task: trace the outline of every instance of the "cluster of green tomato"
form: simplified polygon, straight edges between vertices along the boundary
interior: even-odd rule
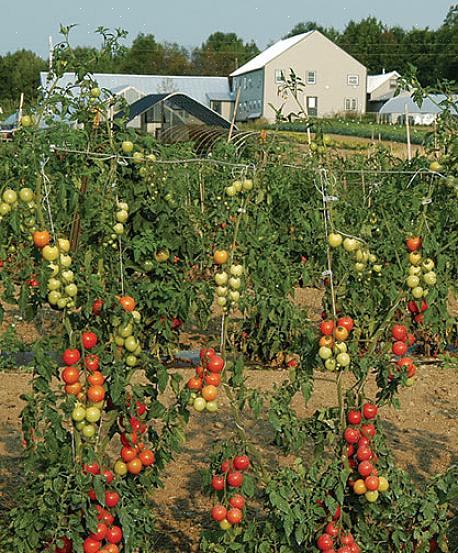
[[[31,239],[31,235],[36,229],[35,208],[36,210],[35,194],[32,189],[25,187],[20,189],[18,194],[14,189],[7,188],[3,191],[0,204],[0,222],[14,210],[19,206],[21,208],[20,212],[21,216],[20,230],[27,235],[27,239]]]
[[[245,178],[241,180],[236,180],[230,185],[225,188],[226,195],[230,197],[234,197],[237,193],[245,191],[251,191],[254,185],[252,179],[247,179]]]
[[[331,232],[328,237],[328,244],[334,249],[339,247],[342,245],[346,251],[353,254],[355,261],[354,267],[357,273],[358,278],[362,278],[366,273],[367,279],[373,273],[380,277],[382,270],[382,265],[377,262],[378,260],[376,255],[370,252],[369,247],[363,247],[362,242],[356,238],[346,237],[345,240],[340,233]]]
[[[236,309],[241,296],[239,290],[242,285],[242,281],[241,277],[244,271],[243,266],[239,264],[232,264],[229,268],[229,274],[224,270],[215,274],[214,280],[217,285],[216,288],[217,304],[225,310],[226,310],[229,305],[232,309]]]
[[[114,327],[114,332],[113,339],[117,346],[126,350],[127,354],[125,358],[125,362],[128,367],[135,367],[138,363],[138,356],[141,354],[142,350],[141,344],[134,334],[134,325],[140,322],[141,318],[141,314],[135,310],[130,313],[133,320],[127,322],[123,322],[117,317],[114,318],[112,322]]]
[[[123,201],[117,201],[117,210],[115,214],[115,222],[112,228],[112,234],[110,235],[110,239],[103,243],[104,247],[110,246],[114,249],[118,248],[117,239],[118,237],[124,234],[125,230],[124,223],[128,222],[129,214],[129,207],[127,203]]]

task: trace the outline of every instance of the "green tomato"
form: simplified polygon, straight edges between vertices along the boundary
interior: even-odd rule
[[[421,267],[411,265],[408,271],[409,275],[415,276],[419,276],[422,272],[422,271]]]
[[[90,439],[94,437],[97,431],[97,429],[95,425],[91,424],[88,424],[84,426],[82,430],[82,434],[86,439]]]
[[[219,307],[224,307],[227,303],[227,298],[222,296],[217,298],[217,305],[221,306]]]
[[[358,273],[362,273],[366,267],[366,265],[364,263],[358,262],[356,263],[355,264],[355,268]]]
[[[101,92],[100,88],[96,87],[95,87],[90,90],[90,94],[92,98],[99,98],[101,93]]]
[[[19,196],[20,200],[26,203],[33,201],[34,197],[34,193],[32,189],[28,188],[21,188],[19,192]]]
[[[9,188],[5,189],[2,195],[2,197],[3,201],[10,205],[15,203],[17,200],[17,193],[12,189]]]
[[[229,297],[232,302],[238,302],[240,298],[240,294],[237,290],[233,290],[229,292]]]
[[[410,387],[414,385],[415,381],[415,378],[413,377],[406,379],[406,386]]]
[[[5,216],[9,214],[11,211],[11,206],[7,203],[0,203],[0,214],[1,216]]]
[[[406,280],[406,283],[409,288],[413,288],[418,287],[420,281],[418,276],[413,275],[409,275]]]
[[[22,116],[20,121],[22,126],[25,127],[30,127],[32,124],[32,117],[28,115],[23,115],[25,116]]]
[[[253,180],[251,179],[244,179],[242,183],[243,189],[243,190],[247,191],[251,191],[253,188]]]
[[[243,274],[244,270],[242,265],[238,264],[239,265],[231,265],[230,269],[229,270],[231,275],[235,277],[239,277]]]
[[[133,331],[133,326],[131,323],[127,323],[118,327],[116,330],[119,336],[123,338],[127,338],[132,335]]]
[[[62,272],[62,279],[68,284],[73,282],[74,280],[74,275],[73,271],[69,270],[66,270]]]
[[[135,310],[131,312],[132,318],[133,316],[134,322],[136,322],[137,323],[141,321],[141,315],[139,311]]]
[[[128,355],[125,360],[127,366],[132,367],[136,366],[138,362],[138,358],[134,355],[130,354],[132,355]]]
[[[216,289],[216,295],[219,297],[224,297],[226,296],[228,292],[228,288],[223,286],[218,286]]]
[[[241,279],[238,277],[232,277],[230,278],[229,279],[229,286],[235,290],[236,290],[240,289],[241,285]]]
[[[150,260],[146,260],[143,265],[144,271],[146,272],[150,272],[154,267],[154,263]]]
[[[206,409],[206,405],[207,403],[205,399],[201,397],[197,397],[194,401],[193,406],[196,411],[201,412],[205,410]]]
[[[62,255],[61,253],[60,258],[60,263],[62,267],[68,268],[70,267],[72,263],[72,259],[71,256],[67,255]]]
[[[47,286],[50,291],[55,290],[56,290],[61,287],[61,282],[59,279],[52,277],[48,280]]]
[[[120,223],[125,223],[128,219],[129,216],[127,211],[125,210],[121,210],[117,212],[115,216],[116,217],[116,221]]]
[[[344,249],[348,252],[353,252],[359,249],[360,248],[360,244],[358,240],[351,238],[345,238],[343,241],[343,245]]]
[[[328,237],[328,243],[330,247],[335,248],[339,247],[342,243],[343,242],[343,238],[341,234],[337,233],[330,233]]]
[[[115,462],[114,467],[114,471],[116,475],[121,476],[125,476],[128,472],[127,464],[122,461],[121,459],[120,459]]]
[[[142,153],[140,152],[134,152],[133,156],[133,162],[138,164],[144,162],[144,157]]]
[[[87,422],[84,420],[80,421],[75,424],[76,429],[81,432],[83,428],[87,425]]]
[[[70,297],[76,297],[78,290],[77,286],[75,284],[71,283],[72,284],[68,284],[65,288],[65,293]]]
[[[57,247],[55,246],[54,246],[47,245],[43,247],[42,252],[42,257],[47,261],[54,261],[58,259],[59,255],[59,251]]]
[[[48,302],[52,305],[57,305],[58,302],[60,298],[61,300],[61,293],[57,291],[51,291],[48,295]]]
[[[424,291],[422,287],[420,286],[418,286],[412,289],[412,294],[415,299],[419,299],[424,296]]]
[[[345,342],[336,342],[333,349],[336,354],[342,353],[346,353],[347,351],[347,346]]]
[[[133,143],[130,141],[123,141],[121,146],[123,153],[128,154],[132,152],[134,147]]]
[[[231,197],[235,196],[237,192],[236,188],[232,185],[227,187],[226,187],[225,191],[227,196]]]
[[[120,336],[115,336],[114,340],[116,345],[120,347],[123,347],[124,345],[124,339]]]
[[[220,286],[224,286],[228,281],[228,275],[226,272],[223,272],[215,274],[214,279],[217,285]]]
[[[122,223],[116,223],[113,227],[114,232],[118,235],[120,235],[124,234],[124,227]]]
[[[325,346],[321,346],[318,353],[320,358],[324,360],[330,359],[332,356],[332,351],[329,347]]]
[[[124,344],[125,349],[130,352],[134,352],[137,348],[139,344],[138,345],[137,339],[133,336],[129,336],[129,337],[125,339]]]
[[[336,360],[339,366],[340,365],[342,367],[347,367],[350,363],[350,358],[349,354],[345,352],[346,353],[340,353],[336,356]]]
[[[226,531],[228,530],[233,526],[226,520],[228,519],[222,519],[224,520],[220,521],[219,525],[221,529],[222,530]]]
[[[84,420],[86,415],[86,410],[81,406],[76,406],[73,410],[71,415],[74,422],[80,422]]]
[[[88,422],[93,423],[94,423],[100,420],[101,416],[101,411],[99,408],[92,406],[93,407],[89,407],[86,411],[85,417]]]
[[[218,404],[216,400],[212,401],[209,401],[207,402],[205,407],[208,412],[216,412],[218,409]]]
[[[69,300],[69,298],[59,298],[57,302],[57,306],[59,309],[63,309],[68,306],[71,307]]]
[[[374,491],[368,491],[365,493],[365,497],[367,501],[371,503],[376,502],[379,496],[379,492],[376,490]]]
[[[329,358],[327,359],[326,359],[324,364],[326,369],[330,371],[334,371],[336,368],[336,362],[334,358]]]
[[[117,202],[117,208],[121,210],[128,211],[129,211],[129,207],[127,203],[122,201],[118,201],[120,202]]]
[[[431,271],[429,271],[423,275],[423,279],[426,284],[430,286],[434,286],[436,284],[437,280],[437,276],[435,272]]]
[[[243,186],[241,181],[237,180],[232,183],[232,187],[237,191],[235,192],[240,192],[242,190]]]

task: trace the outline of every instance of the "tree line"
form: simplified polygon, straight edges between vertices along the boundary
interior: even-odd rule
[[[407,30],[397,26],[390,27],[373,17],[368,17],[358,21],[350,21],[342,32],[330,27],[324,27],[315,22],[297,23],[286,37],[316,29],[323,33],[366,66],[369,73],[396,70],[402,74],[411,66],[416,66],[418,79],[424,85],[430,85],[441,79],[458,80],[458,5],[452,5],[441,26],[435,30],[414,28]],[[100,56],[96,47],[77,46],[74,50],[79,60],[84,60],[93,72],[102,72],[134,74],[181,75],[227,75],[260,52],[254,41],[246,42],[235,33],[214,32],[199,47],[189,50],[176,43],[157,42],[153,34],[139,34],[133,41],[132,45],[121,50],[109,59]],[[39,72],[48,68],[48,62],[31,51],[23,49],[0,57],[0,105],[6,113],[17,107],[22,91],[28,103],[32,102],[38,95]]]

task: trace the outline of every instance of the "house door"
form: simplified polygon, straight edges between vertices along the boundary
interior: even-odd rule
[[[318,115],[318,98],[315,96],[307,96],[306,99],[307,114],[312,117],[317,117]]]

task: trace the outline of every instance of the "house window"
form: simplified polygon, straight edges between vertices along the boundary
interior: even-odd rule
[[[316,71],[308,71],[307,73],[306,80],[308,85],[315,85],[316,83]]]
[[[285,81],[284,73],[283,70],[278,69],[276,70],[275,71],[275,82],[278,84],[284,83]]]
[[[250,77],[248,80],[248,84],[249,88],[252,88],[253,86],[252,78]]]
[[[350,86],[359,86],[359,75],[347,75],[347,85]]]
[[[212,102],[211,100],[211,109],[212,109],[219,114],[223,113],[222,112],[222,102],[213,100]]]
[[[318,98],[314,96],[307,96],[306,101],[307,110],[307,114],[310,116],[315,117],[318,115],[318,110],[317,106],[318,102]]]
[[[357,111],[358,103],[356,98],[346,98],[345,101],[345,111]]]
[[[396,78],[392,78],[391,80],[390,78],[390,88],[397,88],[397,86],[398,82]]]

